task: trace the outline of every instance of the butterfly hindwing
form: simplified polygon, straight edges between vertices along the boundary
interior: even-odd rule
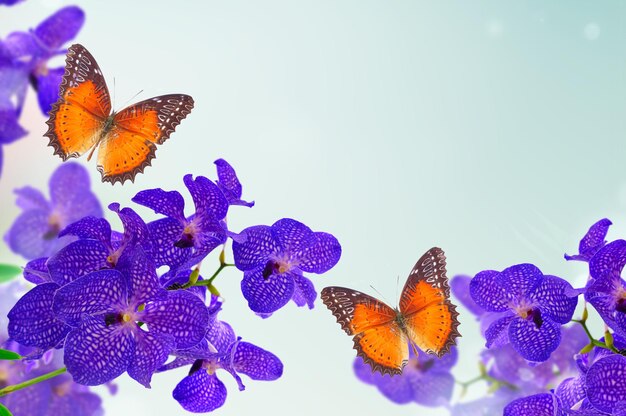
[[[50,117],[47,122],[49,129],[45,134],[49,139],[49,145],[55,149],[54,153],[58,155],[64,160],[82,155],[98,141],[101,136],[105,121],[111,110],[111,104],[108,89],[100,68],[91,54],[82,45],[74,44],[67,51],[65,72],[60,85],[59,99],[52,107],[50,111]]]
[[[396,312],[384,303],[370,296],[351,289],[340,287],[327,287],[322,290],[321,297],[323,302],[331,311],[344,331],[354,336],[354,346],[358,355],[376,371],[383,373],[400,374],[408,358],[408,348],[406,335],[402,332],[396,322]]]
[[[400,310],[404,318],[406,329],[411,340],[423,351],[440,356],[447,353],[459,335],[457,328],[459,324],[457,308],[449,301],[450,290],[446,273],[446,264],[444,252],[439,248],[432,248],[420,258],[410,273],[401,295],[400,302]]]
[[[372,327],[358,334],[354,338],[354,347],[357,351],[357,355],[361,357],[365,363],[370,365],[373,371],[378,371],[383,374],[388,374],[392,375],[401,374],[404,367],[408,361],[409,355],[407,336],[402,331],[395,322]]]

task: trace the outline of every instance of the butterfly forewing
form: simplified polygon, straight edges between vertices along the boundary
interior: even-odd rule
[[[66,59],[65,72],[60,85],[59,98],[50,110],[50,117],[47,123],[49,128],[45,135],[49,138],[49,144],[63,160],[81,155],[91,148],[100,138],[105,121],[111,110],[111,104],[108,89],[100,68],[91,54],[82,45],[76,44],[69,47]]]
[[[194,101],[192,97],[182,94],[171,94],[151,98],[137,103],[122,110],[115,115],[114,124],[120,128],[138,133],[144,134],[149,141],[158,144],[164,143],[174,131],[184,118],[190,113],[194,106]]]
[[[449,351],[459,334],[457,328],[459,324],[457,319],[458,313],[455,306],[449,300],[450,291],[446,271],[446,262],[443,250],[435,247],[431,249],[422,256],[411,271],[402,292],[400,300],[400,311],[403,315],[408,334],[412,341],[423,351],[436,354],[440,356]]]
[[[395,318],[396,314],[394,310],[382,302],[368,295],[348,288],[338,287],[327,287],[322,290],[321,297],[322,301],[331,311],[344,331],[350,335],[354,335],[367,329],[368,328],[392,322]]]

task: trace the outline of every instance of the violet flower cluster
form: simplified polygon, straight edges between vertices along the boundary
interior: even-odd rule
[[[360,381],[375,385],[384,396],[398,404],[413,402],[426,406],[444,406],[455,416],[475,416],[498,414],[509,416],[534,415],[540,416],[567,415],[626,415],[626,326],[626,281],[620,277],[626,262],[626,240],[617,240],[607,243],[606,238],[611,222],[603,218],[592,226],[580,242],[577,255],[565,255],[565,259],[589,263],[589,280],[584,288],[575,288],[564,278],[546,274],[533,264],[516,264],[501,271],[485,270],[472,276],[456,275],[451,282],[452,293],[479,322],[486,348],[480,355],[479,376],[467,382],[457,381],[460,386],[460,399],[454,400],[454,378],[450,372],[456,359],[456,351],[441,360],[431,359],[419,352],[418,358],[412,354],[402,375],[394,377],[371,374],[358,358],[353,368]],[[609,329],[604,338],[594,339],[586,323],[588,314],[587,304],[592,305]],[[477,380],[488,384],[488,394],[478,399],[467,401],[462,399],[466,391]],[[581,293],[586,301],[581,319],[572,319]]]
[[[27,360],[37,360],[54,350],[62,349],[64,364],[73,381],[83,386],[103,385],[125,373],[148,388],[155,373],[189,365],[189,374],[174,388],[173,397],[186,409],[193,412],[208,412],[223,406],[227,392],[217,369],[232,374],[243,391],[242,373],[253,380],[275,380],[283,374],[283,364],[276,355],[238,337],[229,324],[217,319],[223,303],[213,282],[218,273],[206,281],[199,273],[200,263],[215,249],[222,247],[219,272],[228,265],[224,260],[227,240],[233,240],[234,266],[243,271],[242,292],[254,312],[266,318],[292,300],[298,305],[312,308],[317,295],[313,283],[304,273],[322,274],[332,268],[339,260],[341,248],[335,237],[327,233],[315,232],[296,220],[284,218],[269,226],[257,225],[236,233],[228,229],[226,218],[231,206],[253,207],[253,203],[242,200],[242,187],[232,166],[222,159],[216,161],[218,181],[201,176],[186,175],[183,181],[194,203],[194,211],[185,213],[184,197],[178,192],[155,189],[141,191],[132,200],[164,217],[146,223],[132,208],[113,203],[107,207],[121,222],[123,229],[116,232],[102,215],[98,201],[91,193],[85,170],[78,164],[63,164],[50,179],[51,202],[46,201],[42,194],[31,188],[18,189],[18,204],[24,210],[5,237],[11,248],[28,258],[23,277],[35,286],[24,294],[8,312],[8,336],[22,348],[28,348]]]
[[[85,20],[84,12],[76,6],[68,6],[59,10],[29,31],[18,31],[10,33],[6,38],[0,40],[0,175],[2,171],[3,153],[3,146],[11,143],[25,136],[28,132],[18,123],[23,108],[27,89],[30,84],[37,93],[39,106],[43,114],[47,115],[53,103],[57,100],[59,88],[64,71],[63,67],[48,68],[48,61],[55,56],[64,55],[67,51],[62,47],[77,35]],[[17,1],[10,1],[3,4],[12,5]]]

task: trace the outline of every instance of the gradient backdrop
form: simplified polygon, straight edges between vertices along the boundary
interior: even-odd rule
[[[253,224],[269,224],[285,216],[297,218],[316,230],[333,232],[344,247],[341,262],[323,277],[313,277],[319,291],[324,285],[344,285],[372,293],[371,284],[393,305],[412,265],[425,250],[436,245],[447,251],[449,276],[531,262],[578,285],[585,280],[585,265],[563,261],[564,251],[575,252],[581,236],[592,222],[606,216],[615,221],[609,238],[626,237],[626,1],[471,1],[178,1],[78,1],[88,18],[77,40],[92,52],[103,70],[120,109],[140,90],[145,91],[134,101],[165,93],[184,92],[196,98],[196,108],[158,152],[152,167],[124,187],[102,184],[93,162],[88,165],[96,191],[104,205],[114,201],[136,208],[129,198],[145,188],[183,189],[182,176],[188,172],[216,178],[212,162],[222,156],[234,165],[244,186],[244,198],[258,201],[253,209],[233,207],[228,222],[235,231]],[[276,353],[285,363],[284,377],[273,383],[247,381],[247,391],[240,393],[230,375],[222,375],[230,394],[219,414],[331,415],[338,414],[440,415],[445,410],[393,405],[371,386],[361,384],[352,374],[353,345],[320,301],[312,312],[290,305],[265,321],[250,313],[239,289],[240,272],[228,268],[216,282],[227,300],[222,316],[244,338]],[[44,119],[30,93],[22,121],[31,135],[5,149],[5,164],[0,183],[0,233],[4,233],[18,214],[12,190],[25,184],[46,189],[49,175],[61,162],[46,145]],[[108,415],[186,414],[170,396],[183,372],[154,376],[152,392],[124,376],[119,379],[120,391],[114,399],[102,390]],[[0,36],[33,26],[67,2],[51,0],[28,0],[18,6],[0,9]],[[462,381],[477,375],[477,356],[484,342],[472,317],[462,310],[460,361],[453,372]],[[22,263],[2,242],[0,262]],[[484,394],[484,384],[471,387],[468,398]],[[203,263],[208,271],[217,265],[216,253]]]

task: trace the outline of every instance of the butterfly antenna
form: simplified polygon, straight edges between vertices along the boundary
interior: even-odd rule
[[[384,295],[380,292],[372,285],[369,286],[380,296],[380,297],[384,299],[385,302],[389,304],[388,300],[386,299]]]
[[[113,83],[113,87],[114,85],[113,92],[113,108],[115,108],[116,100],[116,79],[114,76]]]
[[[397,296],[399,296],[398,292],[399,288],[399,275],[397,275],[396,286],[396,294],[395,298],[398,299],[400,298]]]
[[[143,90],[141,90],[137,92],[137,93],[124,103],[123,108],[126,107],[126,106],[129,102],[133,100],[138,96],[143,93]]]

